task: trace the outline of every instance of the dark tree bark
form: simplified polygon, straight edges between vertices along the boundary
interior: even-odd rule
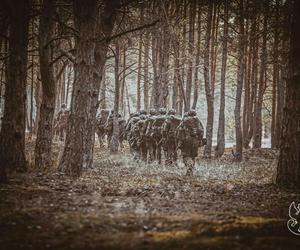
[[[110,153],[114,154],[118,153],[119,143],[119,139],[118,141],[119,135],[119,126],[118,122],[119,106],[120,81],[119,80],[119,66],[120,50],[118,42],[116,42],[115,49],[115,56],[114,54],[115,60],[115,68],[114,66],[115,74],[115,88],[114,103],[114,107],[113,126],[113,130],[111,139],[109,143]]]
[[[52,50],[50,42],[54,35],[54,26],[55,2],[51,0],[43,0],[42,10],[39,27],[39,49],[40,67],[42,90],[42,100],[40,110],[40,119],[39,117],[37,136],[35,148],[35,163],[36,167],[41,168],[46,168],[51,166],[51,149],[53,133],[53,121],[55,108],[56,92],[56,86],[53,73],[53,67],[54,66],[50,65],[51,61],[51,56]]]
[[[198,8],[197,27],[197,38],[195,62],[194,79],[194,85],[193,100],[192,109],[196,109],[197,105],[198,97],[199,84],[198,69],[200,63],[200,59],[201,37],[201,15],[202,11],[201,7],[201,3],[198,3]]]
[[[122,68],[121,66],[122,70],[120,74],[121,79],[120,82],[120,92],[119,105],[119,109],[121,113],[125,116],[125,107],[126,107],[124,99],[126,79],[126,47],[124,44],[121,55],[121,59],[122,63],[121,62]]]
[[[268,21],[268,3],[266,2],[264,6],[264,12],[265,10],[263,21],[263,28],[262,43],[261,52],[260,65],[259,82],[257,100],[255,107],[254,119],[255,119],[254,123],[253,142],[253,147],[255,148],[259,148],[261,147],[262,139],[262,112],[263,98],[265,91],[266,87],[266,83],[267,51],[267,43]]]
[[[149,38],[149,32],[146,32],[145,41],[145,46],[144,63],[144,109],[147,111],[149,111],[149,78],[148,80],[149,74]]]
[[[244,46],[245,41],[244,34],[244,0],[240,0],[239,3],[239,21],[238,19],[239,25],[239,34],[238,57],[238,61],[237,78],[236,101],[234,113],[235,117],[235,122],[236,144],[236,157],[235,157],[237,161],[241,161],[243,156],[242,157],[243,149],[243,138],[241,124],[241,100],[243,88],[244,72],[245,67],[244,56],[244,51],[245,53]]]
[[[0,136],[0,183],[7,181],[6,170],[26,170],[25,147],[25,118],[26,112],[25,108],[26,92],[26,79],[27,57],[28,36],[29,20],[30,9],[31,1],[27,0],[21,1],[12,0],[10,1],[6,1],[6,7],[9,14],[10,21],[9,44],[8,76],[5,94],[5,100],[4,113]]]
[[[84,1],[76,0],[74,3],[75,25],[78,32],[78,36],[76,42],[76,60],[74,65],[75,75],[75,80],[73,88],[71,108],[71,112],[68,126],[64,151],[60,164],[60,169],[70,175],[77,176],[81,174],[83,168],[88,168],[92,166],[93,160],[93,154],[95,130],[95,125],[96,113],[98,106],[98,100],[100,84],[108,46],[108,40],[104,38],[104,41],[96,43],[95,34],[99,35],[96,29],[96,24],[100,22],[99,33],[104,37],[110,37],[115,21],[115,11],[119,4],[119,0],[111,1],[104,1],[104,9],[99,22],[97,19],[97,0],[92,0]]]
[[[190,109],[191,98],[192,82],[193,71],[194,43],[194,29],[195,23],[196,5],[196,1],[192,1],[191,3],[190,1],[189,12],[189,17],[188,44],[188,59],[187,57],[188,65],[187,75],[186,86],[186,91],[185,89],[187,104],[186,102],[185,111],[191,110]]]
[[[212,142],[213,130],[214,108],[213,106],[214,104],[214,98],[211,85],[210,72],[209,73],[210,63],[210,55],[209,57],[210,51],[211,30],[212,24],[212,20],[213,4],[211,0],[209,3],[207,15],[205,40],[204,61],[204,75],[205,89],[207,105],[207,116],[206,135],[207,143],[204,150],[204,156],[207,157],[211,157]]]
[[[223,154],[225,149],[225,85],[226,75],[227,59],[227,55],[228,27],[228,0],[224,0],[224,17],[223,38],[223,42],[222,47],[223,45],[222,56],[221,78],[220,95],[220,104],[219,119],[218,128],[217,141],[216,156],[220,158]]]
[[[291,34],[290,45],[289,62],[288,66],[289,71],[286,89],[286,102],[283,115],[280,145],[280,151],[277,172],[277,184],[285,187],[294,186],[300,189],[300,130],[299,126],[300,122],[300,28],[300,2],[295,0],[291,2],[293,11],[291,21]]]
[[[279,1],[277,0],[276,3],[276,12],[275,16],[276,16],[274,31],[274,35],[273,54],[273,74],[272,95],[272,112],[271,133],[271,147],[273,148],[277,148],[278,146],[276,132],[276,110],[277,110],[276,106],[278,102],[277,99],[278,86],[279,76],[279,24],[280,19],[279,14]]]
[[[253,41],[253,45],[252,53],[251,57],[252,57],[251,67],[250,92],[250,99],[248,104],[248,108],[247,112],[249,116],[249,122],[247,135],[245,135],[243,139],[244,141],[244,146],[245,148],[249,148],[249,144],[253,136],[255,121],[255,115],[254,117],[255,110],[255,106],[257,102],[257,96],[258,74],[258,62],[259,40],[259,36],[258,38],[257,33],[260,29],[259,28],[259,16],[255,14],[254,15],[253,22],[251,30],[251,40]]]
[[[139,37],[138,48],[138,64],[137,81],[137,111],[140,111],[141,107],[141,81],[142,75],[141,77],[142,67],[142,35],[141,33]],[[142,22],[143,12],[143,8],[141,8],[141,20]]]
[[[105,69],[105,65],[103,68],[102,74],[102,78],[100,90],[100,107],[101,109],[105,109],[107,108],[106,103],[106,87],[105,74],[106,70]]]
[[[250,123],[250,119],[252,114],[251,105],[251,77],[252,71],[253,49],[253,41],[256,40],[252,37],[256,34],[253,34],[253,25],[254,21],[252,20],[247,19],[246,22],[245,41],[246,39],[245,46],[245,71],[244,88],[245,90],[244,95],[243,116],[243,131],[242,129],[243,137],[243,145],[246,149],[248,147],[247,140],[249,129]],[[248,14],[249,12],[249,7],[248,9]]]

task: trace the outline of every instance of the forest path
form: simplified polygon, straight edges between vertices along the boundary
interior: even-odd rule
[[[291,202],[300,200],[300,194],[280,190],[271,183],[274,175],[273,160],[265,152],[260,159],[250,157],[245,163],[235,164],[225,155],[223,161],[198,161],[194,177],[184,177],[185,170],[182,164],[177,167],[168,167],[153,165],[148,166],[134,162],[128,154],[109,156],[106,150],[95,149],[95,168],[84,172],[83,176],[74,181],[59,173],[44,173],[33,170],[28,173],[12,175],[10,184],[0,187],[0,244],[3,249],[93,249],[101,247],[105,249],[197,249],[201,247],[207,249],[300,249],[300,240],[288,231],[286,224],[288,217],[288,208]]]

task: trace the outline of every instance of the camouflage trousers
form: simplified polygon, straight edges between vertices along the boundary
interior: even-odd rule
[[[165,140],[163,145],[164,153],[165,151],[166,160],[165,164],[167,165],[171,165],[176,164],[177,160],[177,151],[176,142],[175,138],[169,138]]]
[[[189,138],[189,139],[184,141],[182,146],[181,149],[182,154],[183,158],[183,161],[187,169],[186,175],[189,176],[193,175],[193,171],[195,167],[195,159],[198,155],[198,142],[196,138]]]

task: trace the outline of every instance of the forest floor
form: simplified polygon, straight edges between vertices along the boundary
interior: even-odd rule
[[[220,160],[198,160],[194,177],[185,177],[185,166],[168,167],[155,165],[146,165],[133,161],[127,150],[119,155],[109,156],[107,150],[95,148],[95,168],[84,171],[81,178],[74,180],[67,177],[53,169],[49,172],[42,172],[31,166],[27,173],[18,173],[10,175],[10,183],[0,186],[0,249],[300,249],[300,236],[293,235],[287,230],[288,210],[291,201],[300,202],[300,193],[279,189],[273,184],[276,173],[277,153],[269,149],[249,150],[245,152],[245,160],[241,163],[234,163],[229,149]],[[27,143],[27,155],[30,162],[34,143]],[[57,156],[62,145],[57,144],[54,148]]]

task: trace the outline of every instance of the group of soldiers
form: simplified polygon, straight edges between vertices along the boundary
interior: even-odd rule
[[[187,175],[192,175],[195,163],[195,159],[198,155],[198,148],[205,145],[206,141],[203,137],[204,130],[203,126],[198,117],[195,110],[191,110],[185,113],[183,117],[179,117],[174,109],[167,110],[161,107],[158,111],[155,109],[150,109],[149,113],[144,110],[138,112],[132,113],[127,121],[118,113],[118,121],[119,129],[118,138],[120,146],[123,149],[123,142],[127,139],[131,153],[135,160],[142,161],[146,163],[153,163],[155,160],[160,165],[164,154],[165,165],[171,166],[177,164],[178,150],[180,150],[183,161],[187,169]],[[109,145],[113,134],[114,116],[114,112],[105,109],[101,109],[96,120],[96,132],[101,148],[104,144],[105,136]],[[55,125],[55,130],[60,139],[63,140],[67,125],[69,113],[64,104],[58,114]]]
[[[203,126],[198,117],[195,110],[191,110],[185,113],[182,118],[176,115],[176,112],[173,108],[168,111],[164,108],[162,108],[157,111],[154,109],[150,109],[149,114],[143,110],[131,115],[127,123],[125,131],[130,146],[130,150],[135,159],[141,160],[147,163],[151,163],[156,160],[160,165],[162,161],[162,153],[165,157],[165,165],[173,165],[177,164],[178,151],[180,149],[184,164],[187,168],[187,175],[192,175],[195,163],[195,159],[198,155],[198,148],[205,145],[206,141],[203,137],[204,130]]]

